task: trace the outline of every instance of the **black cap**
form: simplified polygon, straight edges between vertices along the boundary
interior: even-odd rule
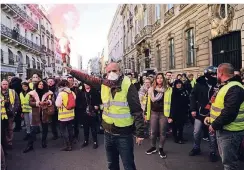
[[[217,67],[212,66],[208,66],[210,67],[205,68],[204,72],[204,76],[207,77],[215,75],[217,75]]]

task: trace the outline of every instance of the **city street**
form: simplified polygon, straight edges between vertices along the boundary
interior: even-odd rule
[[[27,143],[22,140],[23,136],[23,132],[15,133],[14,148],[11,152],[10,150],[7,158],[8,170],[15,170],[19,169],[24,170],[89,170],[106,170],[107,168],[106,157],[103,142],[103,135],[99,135],[100,146],[97,150],[93,150],[91,145],[84,149],[80,150],[80,143],[75,145],[74,151],[70,152],[64,152],[60,151],[61,146],[62,148],[62,143],[61,139],[54,141],[50,140],[51,136],[49,135],[48,146],[49,147],[45,149],[41,149],[40,134],[37,141],[35,144],[35,150],[27,154],[23,154],[22,152]],[[220,162],[212,163],[208,161],[208,142],[203,141],[202,152],[203,152],[201,156],[191,157],[188,156],[188,153],[191,149],[192,144],[191,139],[191,129],[187,129],[187,133],[185,136],[189,141],[183,145],[175,144],[170,136],[167,141],[165,146],[165,150],[168,156],[168,158],[164,160],[160,158],[158,154],[151,155],[146,155],[145,152],[150,146],[149,140],[145,140],[142,146],[135,146],[135,159],[138,170],[149,170],[147,169],[155,170],[159,169],[168,170],[211,170],[223,170],[222,166]]]

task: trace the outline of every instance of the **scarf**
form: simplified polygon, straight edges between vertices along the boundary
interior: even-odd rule
[[[39,97],[40,101],[42,100],[42,97],[45,93],[46,92],[42,89],[37,88],[36,91]]]
[[[165,89],[161,87],[161,88],[156,87],[155,89],[152,87],[151,87],[148,92],[148,93],[150,97],[152,102],[156,102],[160,100],[161,99],[162,99]],[[154,94],[154,90],[156,90],[158,92],[156,96]]]

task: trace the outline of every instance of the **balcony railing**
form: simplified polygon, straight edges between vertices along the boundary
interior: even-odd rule
[[[38,25],[31,17],[27,15],[27,13],[20,8],[17,4],[5,4],[7,5],[14,11],[29,23],[36,29],[38,29]]]
[[[46,48],[47,49],[45,45],[42,45],[42,52],[46,52]]]
[[[41,25],[41,29],[45,31],[45,29],[44,25]]]
[[[160,28],[161,24],[160,19],[158,19],[152,26],[152,32],[153,32],[159,28]]]
[[[146,25],[140,32],[140,33],[135,36],[135,43],[137,43],[143,39],[148,36],[151,36],[152,32],[152,25]]]
[[[164,15],[165,19],[164,18],[164,22],[166,22],[174,16],[174,7],[173,7],[167,11]]]
[[[180,4],[180,10],[181,10],[187,6],[189,4]]]
[[[35,50],[39,52],[41,51],[41,47],[38,45],[34,43],[30,40],[29,40],[21,35],[15,31],[2,24],[1,25],[1,35],[3,35],[7,37],[15,40],[22,44]]]
[[[50,32],[47,30],[46,29],[46,35],[47,33],[50,37]]]

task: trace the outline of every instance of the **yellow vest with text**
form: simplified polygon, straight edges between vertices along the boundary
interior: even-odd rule
[[[62,97],[63,106],[59,108],[58,119],[59,120],[71,118],[75,118],[73,117],[75,116],[74,109],[70,110],[68,110],[64,107],[66,107],[68,103],[68,96],[67,92],[60,92]],[[75,95],[73,91],[72,93],[74,95]]]
[[[234,86],[238,86],[242,88],[243,88],[242,84],[238,82],[232,81],[234,82],[230,82],[222,87],[219,91],[214,102],[211,107],[210,114],[210,123],[212,123],[221,113],[222,109],[224,109],[224,99],[226,94],[230,88]],[[224,130],[233,131],[240,131],[244,130],[244,102],[243,102],[240,107],[238,115],[234,121],[229,124],[224,126],[223,128]]]
[[[4,97],[1,92],[1,119],[3,120],[4,119],[8,119],[8,118],[5,107],[4,108],[5,103],[4,101]],[[14,105],[15,97],[15,91],[11,89],[9,89],[9,96],[10,104],[13,105]]]
[[[113,96],[112,98],[111,90],[112,89],[107,86],[103,85],[101,87],[101,95],[103,106],[103,113],[102,117],[104,121],[108,124],[113,124],[117,127],[125,127],[133,125],[134,121],[134,119],[130,113],[130,109],[128,105],[127,98],[128,90],[132,82],[131,81],[128,76],[124,76],[121,87],[121,91],[117,92],[116,93],[113,99]]]
[[[170,116],[171,102],[172,93],[172,89],[170,86],[164,93],[164,110],[163,110],[165,117],[169,117]],[[149,120],[150,120],[151,110],[151,99],[149,95],[148,96],[147,106],[146,119]]]
[[[24,113],[30,113],[32,110],[31,106],[29,105],[30,95],[28,94],[25,95],[25,97],[21,91],[20,96],[22,111]]]

